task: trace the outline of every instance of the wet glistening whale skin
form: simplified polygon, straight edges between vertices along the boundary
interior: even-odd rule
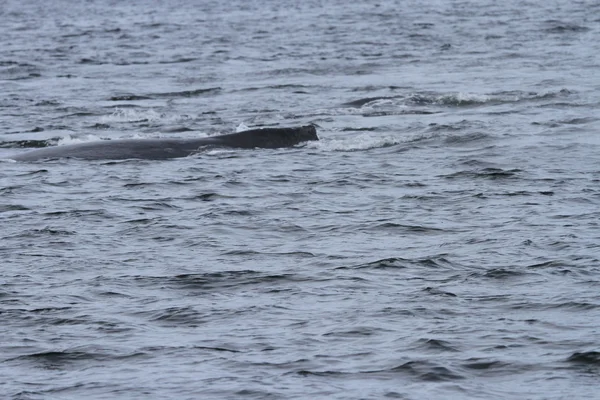
[[[256,129],[235,133],[210,137],[190,139],[138,139],[106,140],[77,144],[51,147],[30,151],[9,157],[18,161],[33,161],[45,159],[69,158],[92,160],[153,159],[164,159],[185,157],[200,151],[208,146],[250,149],[255,148],[275,148],[290,147],[302,142],[318,140],[315,126],[303,126],[290,128],[272,128]]]

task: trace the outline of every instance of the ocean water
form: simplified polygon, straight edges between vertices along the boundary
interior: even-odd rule
[[[4,0],[0,4],[0,339],[0,398],[5,399],[475,399],[598,399],[600,373],[600,1],[382,1],[355,3],[340,1],[67,1]],[[295,126],[315,124],[321,140],[286,149],[264,150],[213,149],[187,158],[167,160],[86,161],[67,159],[26,163],[9,161],[10,156],[33,148],[115,138],[200,137],[259,127]]]

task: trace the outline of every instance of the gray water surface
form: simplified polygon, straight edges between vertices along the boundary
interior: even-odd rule
[[[26,163],[0,159],[0,399],[197,399],[220,398],[279,399],[597,399],[600,374],[600,55],[600,3],[596,1],[384,1],[355,4],[339,1],[191,1],[147,2],[7,0],[0,4],[0,158],[45,146],[118,138],[199,137],[258,127],[316,125],[321,140],[285,150],[209,150],[191,157],[169,160],[88,161],[65,159]]]

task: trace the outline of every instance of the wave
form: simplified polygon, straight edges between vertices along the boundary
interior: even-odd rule
[[[442,255],[432,257],[428,257],[417,259],[407,259],[399,257],[386,258],[358,265],[337,267],[336,270],[340,270],[347,269],[351,270],[358,269],[371,269],[375,270],[384,269],[399,269],[415,267],[422,268],[422,267],[429,268],[444,268],[442,269],[454,268],[451,262]]]
[[[170,99],[175,98],[185,98],[196,97],[216,93],[220,91],[221,87],[212,87],[208,88],[202,88],[190,90],[167,92],[148,93],[144,94],[127,93],[119,94],[112,96],[107,99],[109,101],[132,101],[141,100],[162,99],[166,98]]]
[[[560,90],[541,93],[536,92],[514,91],[502,91],[486,94],[467,92],[442,93],[430,92],[418,92],[396,95],[373,96],[361,98],[342,103],[343,107],[364,109],[367,108],[377,108],[393,106],[398,107],[420,107],[425,106],[448,107],[470,107],[488,105],[506,104],[570,96],[573,92],[565,88]]]
[[[325,138],[321,136],[321,141],[310,142],[306,143],[305,147],[311,149],[316,149],[328,152],[347,152],[362,151],[374,149],[391,147],[392,146],[414,142],[430,136],[426,134],[418,134],[402,136],[388,135],[376,135],[368,133],[364,133],[353,136],[347,136],[340,138]]]
[[[137,109],[127,108],[127,109],[116,107],[110,115],[104,115],[99,118],[99,122],[102,124],[118,123],[125,122],[129,123],[136,122],[164,122],[168,123],[177,122],[184,120],[188,120],[192,117],[184,114],[169,114],[162,112],[158,112],[153,109]]]
[[[304,376],[317,376],[326,377],[348,375],[346,376],[354,376],[357,380],[359,376],[364,374],[371,375],[395,375],[399,374],[411,377],[417,381],[426,382],[443,382],[466,379],[465,377],[459,374],[448,367],[430,361],[422,360],[417,360],[413,361],[409,361],[394,367],[382,369],[361,371],[342,371],[330,370],[320,371],[304,370],[295,371],[295,373]]]
[[[587,352],[578,352],[574,353],[569,357],[567,359],[568,362],[575,364],[593,366],[600,366],[600,352],[596,351],[589,351]]]
[[[443,175],[444,178],[449,179],[488,179],[492,180],[503,179],[518,179],[523,171],[519,169],[513,169],[507,170],[499,168],[493,168],[489,167],[487,168],[472,170],[467,170],[456,172],[451,174]]]

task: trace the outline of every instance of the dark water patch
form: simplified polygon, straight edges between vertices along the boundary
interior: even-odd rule
[[[520,271],[503,268],[494,268],[489,270],[482,274],[480,273],[474,273],[470,275],[484,278],[503,280],[521,277],[526,275],[530,275],[529,273]]]
[[[38,66],[26,63],[18,63],[2,66],[0,66],[0,80],[13,81],[17,81],[33,79],[38,78],[42,76],[42,69]]]
[[[40,106],[38,107],[49,106],[54,106],[52,107],[58,106],[62,104],[63,103],[57,100],[41,100],[34,104],[34,106]]]
[[[542,126],[546,126],[552,128],[559,127],[565,125],[583,125],[593,123],[599,120],[594,117],[577,117],[575,118],[570,118],[558,120],[553,119],[548,121],[540,122],[532,122],[531,125]]]
[[[83,111],[75,111],[77,110],[72,108],[68,108],[64,110],[65,112],[74,111],[67,114],[60,116],[56,117],[56,119],[70,118],[74,119],[78,119],[81,117],[88,117],[99,116],[103,115],[102,113],[85,110]],[[57,125],[55,126],[49,127],[46,129],[65,130],[76,131],[78,130],[67,125]]]
[[[435,23],[425,22],[415,22],[414,21],[413,26],[417,27],[421,29],[429,29],[435,26]]]
[[[460,161],[460,165],[463,165],[473,167],[478,167],[479,169],[488,168],[493,168],[494,164],[488,161],[481,160],[468,158],[469,159],[461,159]]]
[[[221,347],[198,346],[197,346],[193,346],[193,349],[202,350],[207,350],[213,352],[211,351],[230,353],[242,353],[242,351],[234,349],[227,348]]]
[[[244,389],[233,392],[233,396],[237,396],[234,398],[257,399],[280,399],[280,395],[274,393],[267,390],[249,389]]]
[[[427,287],[423,289],[423,291],[429,294],[439,296],[453,297],[457,297],[457,295],[453,293],[441,290],[437,288],[429,287]]]
[[[367,227],[365,230],[374,231],[393,231],[394,233],[405,234],[435,234],[449,232],[443,229],[418,225],[410,225],[388,222],[387,222]]]
[[[430,115],[440,113],[436,111],[422,110],[414,109],[410,110],[404,109],[398,109],[400,110],[378,111],[380,110],[366,111],[361,114],[364,117],[373,117],[390,116],[413,115]]]
[[[47,220],[52,219],[62,220],[67,219],[77,219],[95,221],[103,221],[109,219],[113,219],[117,215],[105,209],[74,209],[72,210],[63,210],[51,211],[40,214],[47,218]]]
[[[211,202],[219,199],[220,198],[225,198],[225,196],[223,196],[217,193],[204,193],[202,194],[198,194],[184,199],[192,201],[197,200],[205,202]]]
[[[112,96],[107,99],[110,101],[132,101],[147,100],[169,98],[167,99],[185,98],[189,98],[201,96],[209,94],[213,94],[221,91],[221,87],[213,87],[211,88],[206,88],[173,92],[163,92],[144,94],[138,94],[126,93]]]
[[[101,65],[106,64],[109,62],[98,60],[100,59],[94,58],[82,58],[78,60],[77,63],[83,65]]]
[[[467,128],[468,126],[466,121],[461,121],[461,122],[453,124],[447,124],[429,123],[427,131],[430,132],[442,132],[457,131],[461,131]]]
[[[484,168],[477,170],[465,170],[442,176],[443,178],[450,179],[483,179],[496,180],[513,179],[517,179],[522,171],[523,170],[517,169],[509,169],[509,170],[498,168]]]
[[[188,90],[176,92],[166,92],[150,94],[149,96],[156,98],[185,98],[196,97],[205,95],[218,93],[222,89],[219,87],[213,87],[211,88],[205,88],[192,90]]]
[[[179,290],[183,289],[204,292],[233,288],[239,289],[249,286],[268,287],[262,285],[268,285],[276,283],[279,285],[287,283],[307,281],[307,278],[291,274],[267,274],[250,270],[241,270],[239,271],[229,271],[178,275],[170,277],[134,277],[135,281],[144,286],[148,285],[152,286],[167,287]]]
[[[140,105],[131,103],[119,103],[117,104],[112,104],[107,106],[103,106],[102,108],[106,108],[111,110],[115,114],[115,110],[126,109],[136,109],[136,108],[140,109],[144,109],[147,108]]]
[[[405,187],[412,188],[422,188],[427,187],[427,184],[420,182],[408,182],[404,184]]]
[[[532,196],[536,195],[536,193],[527,191],[525,190],[520,190],[522,191],[510,192],[505,192],[496,194],[499,196],[516,197],[524,196],[526,197],[528,196]]]
[[[146,211],[168,210],[169,209],[180,209],[182,208],[174,204],[168,203],[173,199],[165,199],[165,201],[160,201],[150,202],[139,206],[140,209]]]
[[[169,127],[162,129],[162,132],[167,133],[178,133],[189,132],[196,131],[193,129],[188,127],[182,126],[177,126],[175,127]]]
[[[365,264],[361,264],[353,266],[347,266],[337,267],[336,270],[347,269],[376,269],[399,268],[407,268],[411,265],[411,261],[406,259],[398,258],[388,258],[370,262]]]
[[[150,321],[159,322],[164,325],[173,326],[177,326],[196,327],[210,321],[210,316],[205,313],[201,313],[190,306],[187,307],[172,307],[156,312],[152,312],[149,318]]]
[[[196,59],[198,58],[190,57],[180,57],[169,60],[163,60],[158,62],[158,64],[174,64],[187,63],[198,60]]]
[[[572,102],[552,102],[550,103],[542,104],[538,105],[538,108],[542,109],[546,108],[553,109],[572,109],[577,108],[588,107],[585,105],[579,104]]]
[[[132,182],[123,184],[122,187],[129,189],[131,188],[148,187],[158,187],[167,186],[165,187],[184,185],[188,185],[191,183],[178,180],[174,181],[166,182]],[[162,199],[167,201],[172,199]]]
[[[567,302],[551,304],[546,307],[549,309],[566,309],[572,311],[586,311],[595,310],[600,308],[600,304],[596,303],[585,302],[571,301],[565,301]]]
[[[111,128],[111,126],[105,123],[95,123],[95,124],[87,126],[86,128],[91,129],[103,130]]]
[[[574,33],[578,33],[591,31],[589,27],[568,23],[566,23],[559,21],[551,20],[545,22],[551,26],[545,29],[545,32],[557,34]]]
[[[447,341],[438,339],[427,339],[423,338],[418,340],[415,344],[415,348],[422,351],[445,352],[459,352],[460,350],[456,347],[451,345],[451,343]]]
[[[373,127],[345,127],[340,130],[344,132],[348,131],[352,132],[359,131],[367,131],[372,132],[370,131],[375,131],[379,130],[379,128]]]
[[[447,136],[444,140],[445,143],[449,145],[461,145],[467,143],[484,141],[490,139],[491,137],[490,135],[480,132],[471,132],[473,133],[468,133],[460,135],[453,135]]]
[[[570,266],[569,264],[563,261],[557,260],[552,260],[548,261],[545,261],[545,262],[528,265],[525,268],[533,270],[542,270],[551,269],[549,270],[561,269],[561,270],[568,266]]]
[[[243,217],[248,216],[252,216],[256,215],[256,212],[244,209],[239,209],[241,210],[225,210],[221,211],[220,215],[233,216],[241,216]],[[298,225],[298,229],[302,229],[299,227]]]
[[[0,213],[8,212],[13,211],[28,211],[31,209],[27,207],[22,205],[14,204],[0,204]],[[5,194],[6,192],[2,189],[0,189],[0,194]]]
[[[120,95],[116,95],[109,98],[107,99],[110,101],[129,101],[144,100],[148,100],[152,98],[153,97],[148,96],[131,94],[124,94]]]
[[[287,91],[292,90],[292,93],[307,93],[306,89],[310,86],[299,84],[273,84],[275,85],[257,86],[248,87],[235,90],[233,92],[249,92],[260,91],[267,90],[265,91],[274,90],[283,90]],[[272,111],[277,111],[275,110],[269,110]]]
[[[15,175],[18,177],[32,176],[41,175],[43,176],[49,174],[50,171],[46,169],[39,169],[37,170],[29,171]]]
[[[45,314],[58,312],[61,313],[65,311],[71,310],[74,308],[71,306],[64,306],[62,307],[49,307],[37,308],[29,310],[30,312],[34,313]]]
[[[532,99],[536,100],[540,100],[551,99],[567,97],[571,95],[576,94],[576,92],[568,89],[561,89],[557,91],[549,91],[545,93],[536,93],[533,97],[532,95]]]
[[[297,89],[295,90],[309,88],[310,86],[302,84],[275,84],[273,85],[269,85],[265,88],[278,90],[282,90]]]
[[[465,363],[461,366],[468,369],[482,370],[486,370],[491,368],[495,368],[499,366],[505,365],[504,363],[497,361],[474,361],[466,363]]]
[[[436,268],[449,269],[455,269],[456,265],[442,255],[434,257],[429,257],[421,258],[416,261],[417,265],[428,268],[433,268],[438,269]]]
[[[334,371],[330,370],[326,371],[317,371],[303,370],[299,370],[292,373],[305,377],[313,376],[324,377],[331,377],[347,375],[352,375],[352,373],[347,373],[340,371]]]
[[[469,375],[476,374],[474,375],[488,377],[512,375],[528,368],[523,366],[521,367],[517,365],[496,360],[491,360],[476,358],[472,358],[461,364],[461,368],[467,371]]]
[[[71,318],[62,317],[58,316],[39,318],[36,319],[36,324],[44,325],[49,326],[65,326],[63,325],[72,326],[81,326],[90,327],[91,325],[98,324],[98,321],[92,321],[92,317],[85,315]]]
[[[9,237],[16,238],[40,238],[58,236],[71,236],[76,235],[76,231],[65,230],[61,229],[55,229],[48,226],[38,229],[32,229],[20,232],[19,234]]]
[[[344,338],[361,337],[367,337],[381,334],[387,331],[387,330],[379,328],[367,327],[355,327],[348,330],[337,330],[328,332],[323,334],[323,336],[328,337]]]
[[[218,273],[198,274],[180,275],[171,279],[170,282],[184,289],[212,289],[230,287],[236,287],[252,285],[260,285],[268,283],[282,282],[294,282],[300,280],[291,274],[268,274],[258,273],[251,271],[231,271]],[[306,279],[299,279],[302,281]]]
[[[568,357],[566,361],[574,364],[594,366],[600,367],[600,351],[589,351],[587,352],[577,352]]]
[[[405,375],[411,376],[420,381],[427,382],[444,382],[464,379],[465,377],[455,372],[448,368],[429,361],[410,361],[388,370],[373,371],[373,373],[399,373]]]
[[[357,108],[360,108],[370,103],[377,102],[375,101],[394,99],[400,98],[402,96],[379,96],[375,97],[371,97],[363,98],[344,103],[342,103],[342,106]]]
[[[73,314],[71,305],[65,307],[48,307],[31,309],[25,308],[10,308],[0,312],[0,316],[6,320],[10,319],[18,323],[28,325],[34,324],[37,326],[41,326],[80,325],[89,325],[92,321],[89,315],[81,315],[70,317],[65,317],[65,314]],[[8,300],[2,301],[6,305]],[[12,293],[13,296],[19,293]]]
[[[93,361],[98,362],[107,360],[107,356],[101,353],[72,350],[66,350],[64,351],[51,351],[35,353],[19,356],[8,360],[5,362],[16,363],[28,363],[35,367],[52,370],[63,370],[77,365],[81,365]]]
[[[598,121],[598,118],[592,117],[579,117],[575,118],[570,118],[558,121],[559,123],[569,125],[579,125],[591,123]]]
[[[132,299],[135,298],[131,295],[118,292],[114,291],[100,291],[95,293],[98,296],[110,298],[117,298]]]
[[[566,302],[550,303],[543,303],[543,304],[531,302],[527,303],[519,303],[511,305],[510,308],[516,310],[563,310],[568,311],[574,313],[578,313],[584,311],[588,311],[595,310],[600,308],[600,304],[595,304],[587,302],[565,301]]]
[[[0,60],[0,67],[11,66],[17,65],[21,64],[17,61],[7,60]]]
[[[408,259],[393,257],[395,258],[388,258],[362,264],[351,266],[344,266],[335,268],[336,270],[353,269],[387,269],[389,268],[394,269],[398,268],[401,269],[417,267],[436,268],[453,268],[453,264],[443,257],[438,257],[415,259]]]
[[[9,186],[0,188],[0,195],[6,195],[11,194],[18,190],[23,188],[25,186],[21,185],[15,185],[13,186]]]

